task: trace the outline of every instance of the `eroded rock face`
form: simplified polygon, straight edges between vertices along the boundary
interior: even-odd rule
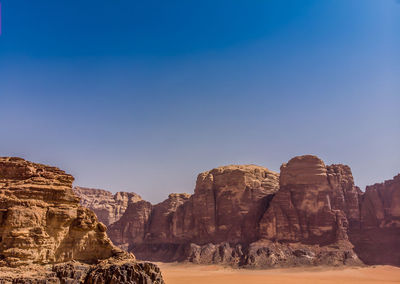
[[[110,236],[117,244],[134,251],[137,256],[142,259],[165,261],[190,261],[198,263],[219,263],[243,267],[278,267],[302,265],[344,265],[361,263],[348,239],[348,231],[350,224],[359,224],[359,190],[354,184],[350,168],[343,165],[326,166],[319,158],[309,155],[294,158],[282,166],[280,175],[262,167],[252,165],[220,167],[200,174],[197,179],[194,195],[182,197],[171,196],[165,201],[152,207],[147,204],[145,217],[128,217],[130,223],[137,222],[144,231],[139,231],[140,238],[128,236],[123,216],[118,223],[119,227],[112,225],[110,229]],[[126,236],[121,244],[120,235]],[[145,219],[148,225],[146,230]]]
[[[149,227],[147,231],[145,240],[149,242],[156,243],[174,242],[176,236],[176,232],[173,220],[176,210],[182,205],[190,199],[190,195],[185,193],[174,193],[170,194],[166,200],[160,203],[153,206],[151,214],[151,218],[149,222]]]
[[[125,283],[136,284],[140,283],[147,284],[164,284],[160,269],[155,265],[151,263],[146,263],[134,262],[127,259],[116,259],[112,258],[102,261],[96,265],[89,265],[76,262],[70,262],[53,265],[32,265],[28,267],[8,268],[0,267],[0,283],[5,284],[16,284],[14,283],[27,284],[54,284],[79,283],[83,284],[112,283]]]
[[[85,279],[84,284],[111,283],[122,283],[135,284],[139,283],[148,284],[164,284],[160,269],[154,264],[146,262],[142,263],[135,263],[123,261],[118,262],[112,261],[103,261],[103,262],[94,267],[90,269]]]
[[[264,212],[265,205],[271,198],[278,188],[278,174],[258,166],[249,165],[247,166],[228,166],[219,168],[200,174],[197,180],[195,192],[192,196],[185,194],[172,194],[163,202],[153,206],[149,203],[136,203],[128,208],[123,217],[109,228],[109,234],[115,243],[123,247],[141,244],[149,244],[182,243],[193,242],[201,244],[212,242],[230,241],[237,242],[257,239],[257,222]]]
[[[129,204],[137,202],[141,200],[140,196],[134,193],[122,192],[118,192],[115,194],[105,190],[81,187],[74,187],[74,191],[76,195],[80,198],[80,203],[81,205],[94,211],[98,218],[98,220],[108,226],[112,223],[118,221],[126,210]]]
[[[3,264],[14,265],[37,263],[41,264],[77,260],[87,262],[95,262],[99,259],[109,258],[119,251],[113,246],[106,234],[106,227],[97,221],[95,214],[88,209],[79,206],[79,200],[72,191],[73,177],[56,168],[30,162],[16,158],[0,158],[0,234],[1,238],[0,249]]]
[[[114,223],[109,226],[108,231],[108,235],[113,237],[113,243],[124,249],[127,250],[132,243],[143,243],[148,231],[150,217],[151,217],[152,208],[152,204],[149,202],[143,200],[138,202],[130,204],[121,219]]]
[[[258,222],[264,212],[267,204],[272,197],[278,190],[278,185],[279,175],[265,168],[252,165],[244,166],[227,166],[214,169],[200,174],[197,179],[195,191],[187,206],[180,216],[176,213],[176,221],[182,220],[182,229],[183,239],[189,239],[193,242],[200,244],[208,243],[231,242],[249,242],[257,239],[257,230]]]
[[[125,252],[113,245],[106,233],[106,226],[98,221],[96,215],[90,210],[79,205],[79,199],[72,190],[73,177],[57,168],[31,162],[18,158],[0,157],[0,283],[81,283],[95,283],[91,280],[95,276],[96,270],[103,262],[94,267],[89,266],[103,260],[109,265],[120,271],[121,275],[127,275],[124,279],[131,281],[125,283],[135,283],[138,274],[144,279],[151,279],[147,283],[163,283],[161,276],[152,282],[155,268],[148,269],[146,265],[137,263],[133,255]],[[106,274],[95,279],[108,279]]]
[[[400,207],[400,177],[367,188],[365,193],[355,186],[351,170],[348,166],[339,164],[327,165],[316,156],[306,155],[294,158],[282,165],[280,175],[261,167],[250,165],[221,167],[199,174],[193,195],[183,194],[171,194],[167,200],[155,205],[142,201],[131,205],[120,220],[110,226],[109,235],[116,244],[125,249],[132,251],[141,259],[160,261],[190,261],[198,263],[219,263],[243,267],[278,267],[304,265],[353,265],[362,263],[357,255],[367,264],[385,264],[400,265],[399,237]]]
[[[348,218],[355,218],[359,215],[358,206],[358,190],[354,185],[350,169],[343,165],[332,165],[327,167],[319,158],[309,155],[294,158],[281,167],[280,189],[275,196],[260,222],[260,237],[265,239],[289,242],[299,242],[307,244],[330,244],[340,241],[348,241],[347,231],[349,226]]]
[[[350,237],[355,246],[355,250],[361,259],[367,264],[379,264],[400,265],[400,175],[396,175],[393,179],[367,187],[365,193],[361,196],[360,205],[361,210],[360,221],[360,226],[352,226]]]

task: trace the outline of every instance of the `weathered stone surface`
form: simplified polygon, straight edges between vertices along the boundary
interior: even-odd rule
[[[173,218],[176,210],[190,198],[190,195],[185,193],[174,193],[170,194],[166,200],[160,203],[153,206],[151,214],[151,218],[149,222],[149,227],[146,234],[146,241],[151,242],[173,242],[175,238],[176,232],[174,227]]]
[[[158,269],[150,264],[138,264],[133,255],[123,251],[112,244],[106,233],[106,226],[98,221],[96,215],[90,210],[79,205],[79,199],[72,190],[73,177],[60,169],[30,162],[22,159],[5,157],[0,159],[0,283],[92,283],[99,265],[106,263],[127,277],[112,283],[121,283],[125,279],[130,283],[136,283],[136,279],[147,279],[145,283],[163,283]],[[97,277],[99,283],[106,283],[107,275]],[[101,260],[105,260],[93,268],[89,265],[97,264]]]
[[[142,229],[128,237],[124,216],[110,228],[110,236],[117,244],[134,251],[137,256],[142,259],[165,261],[189,261],[199,263],[220,263],[244,267],[276,267],[306,265],[344,265],[361,263],[356,254],[352,251],[353,246],[348,239],[349,224],[359,224],[359,213],[358,198],[360,191],[354,184],[350,168],[343,165],[326,166],[319,158],[309,155],[294,158],[281,167],[281,175],[255,165],[221,167],[199,174],[193,196],[182,198],[171,196],[165,201],[152,207],[147,203],[145,218],[133,215],[142,215],[143,208],[137,207],[127,220],[131,223],[138,223]],[[121,235],[125,236],[121,242]]]
[[[207,264],[211,263],[229,265],[236,267],[249,268],[258,268],[303,266],[326,265],[336,266],[345,265],[356,265],[360,263],[357,256],[352,250],[352,246],[344,247],[340,250],[335,246],[330,246],[308,245],[297,243],[279,243],[265,240],[251,243],[250,245],[246,246],[239,244],[232,246],[228,243],[215,244],[209,244],[201,246],[193,244],[190,245],[189,251],[187,259],[193,263]]]
[[[109,235],[117,245],[134,253],[141,259],[160,261],[190,261],[198,263],[220,263],[244,267],[273,267],[307,265],[336,265],[361,264],[360,260],[354,252],[352,247],[366,264],[385,264],[400,265],[400,206],[400,175],[384,183],[368,187],[365,194],[355,186],[351,170],[348,166],[339,164],[327,165],[316,156],[306,155],[294,158],[282,165],[280,175],[261,167],[252,165],[220,167],[200,174],[197,179],[194,195],[172,194],[164,201],[155,205],[142,201],[131,205],[120,220],[110,226]]]
[[[360,225],[351,227],[350,238],[355,246],[355,250],[361,259],[367,264],[387,264],[400,266],[400,174],[391,179],[381,183],[375,184],[366,188],[366,192],[361,197],[360,206],[361,210]]]
[[[99,264],[91,269],[88,273],[85,279],[84,283],[87,284],[108,283],[145,284],[164,284],[160,269],[155,265],[151,263],[146,262],[142,263],[135,263],[123,261],[118,262],[112,261],[104,261]]]
[[[130,204],[121,219],[114,223],[109,226],[108,231],[108,235],[112,236],[114,244],[115,244],[122,248],[127,250],[130,244],[135,243],[143,243],[148,230],[149,224],[152,208],[152,204],[143,200],[138,202]]]
[[[80,187],[73,187],[75,193],[80,199],[80,204],[85,207],[91,209],[97,216],[99,221],[103,223],[107,226],[117,221],[121,218],[123,214],[126,210],[129,204],[134,203],[141,200],[140,196],[134,193],[122,192],[118,192],[114,194],[106,190]]]
[[[278,189],[278,174],[260,166],[250,165],[246,166],[228,166],[219,168],[200,174],[197,180],[195,192],[192,196],[185,194],[173,194],[165,201],[152,207],[149,203],[136,203],[128,208],[123,217],[117,222],[111,225],[109,229],[109,235],[116,244],[124,248],[138,244],[177,243],[193,242],[203,244],[211,242],[216,243],[223,241],[229,241],[236,242],[253,240],[257,239],[257,222],[264,212],[266,204]]]
[[[265,168],[253,165],[238,166],[234,165],[217,168],[200,174],[197,179],[195,191],[191,199],[192,206],[187,206],[190,212],[185,213],[181,216],[176,216],[177,218],[190,220],[183,222],[183,230],[184,238],[199,244],[209,243],[230,242],[250,242],[257,239],[257,231],[258,221],[264,212],[267,204],[272,197],[278,190],[278,185],[279,175]]]
[[[322,160],[314,156],[307,155],[294,158],[287,163],[282,165],[281,170],[280,189],[275,196],[260,222],[260,237],[265,239],[289,242],[300,242],[306,244],[330,244],[340,241],[348,241],[347,231],[349,226],[347,216],[358,217],[358,190],[354,185],[350,169],[343,165],[334,165],[326,167]]]
[[[22,284],[69,284],[79,283],[84,284],[107,283],[154,284],[164,284],[160,269],[155,265],[151,263],[144,263],[133,261],[130,259],[116,259],[113,258],[103,261],[96,265],[89,265],[76,262],[71,262],[59,264],[53,266],[49,265],[33,265],[16,268],[8,268],[0,267],[0,283],[5,284],[13,284],[17,283]]]
[[[0,246],[1,264],[12,265],[36,263],[41,264],[77,260],[92,263],[118,253],[118,249],[113,245],[105,233],[106,229],[104,225],[98,222],[94,213],[88,209],[79,206],[79,200],[75,195],[71,188],[73,177],[56,168],[33,163],[17,158],[0,158],[0,233],[1,239]]]

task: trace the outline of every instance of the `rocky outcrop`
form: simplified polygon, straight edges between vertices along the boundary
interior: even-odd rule
[[[166,242],[170,242],[174,240],[177,234],[174,223],[173,219],[176,211],[180,206],[187,202],[191,195],[184,193],[174,193],[170,194],[166,200],[160,203],[153,206],[151,213],[151,217],[145,239],[147,241],[155,243],[159,242],[163,243]]]
[[[95,214],[88,209],[79,206],[79,200],[72,191],[73,177],[56,168],[28,162],[17,158],[0,158],[0,247],[1,263],[14,266],[24,264],[43,264],[76,260],[93,263],[100,259],[111,257],[118,252],[106,235],[106,227],[97,221]]]
[[[121,219],[109,227],[109,234],[115,243],[124,247],[137,246],[138,244],[151,245],[179,244],[192,242],[200,244],[215,243],[226,241],[238,242],[255,240],[257,236],[257,223],[264,212],[264,208],[278,188],[278,174],[258,166],[249,165],[247,166],[228,166],[219,168],[200,174],[197,180],[195,192],[192,196],[185,194],[173,194],[165,201],[152,207],[151,204],[142,205],[136,204],[129,208]],[[130,229],[135,224],[145,231],[139,230],[132,237]],[[140,211],[145,214],[137,213]]]
[[[308,155],[294,158],[281,166],[280,188],[260,222],[260,237],[265,239],[289,242],[299,242],[313,245],[318,244],[323,245],[343,241],[348,242],[347,230],[349,225],[348,220],[358,216],[358,190],[354,185],[352,176],[349,167],[340,165],[325,166],[322,160],[314,156]]]
[[[73,188],[75,193],[80,199],[80,204],[84,207],[91,209],[97,216],[100,222],[104,223],[107,226],[119,220],[130,204],[137,202],[141,200],[140,196],[134,193],[122,192],[118,192],[114,194],[106,190],[80,187],[77,186]]]
[[[217,168],[207,172],[202,173],[198,176],[194,193],[182,209],[177,211],[173,219],[174,225],[176,229],[176,238],[182,241],[190,241],[198,244],[226,242],[236,243],[241,242],[250,242],[257,239],[257,232],[258,222],[272,197],[277,191],[279,187],[278,182],[279,178],[278,174],[262,167],[251,165],[245,166],[228,166]]]
[[[130,263],[139,274],[148,274],[137,265],[133,255],[129,254],[114,246],[106,234],[106,226],[98,221],[96,215],[90,210],[79,205],[79,199],[72,190],[73,177],[57,168],[29,162],[19,158],[7,158],[0,158],[0,280],[4,283],[10,281],[14,283],[65,283],[62,279],[69,278],[86,277],[94,269],[89,265],[95,265],[101,260],[112,262],[123,261]],[[19,269],[27,271],[30,276],[12,273]],[[78,262],[72,266],[65,262]],[[46,281],[41,282],[40,277],[44,277]],[[132,272],[125,272],[131,276]],[[57,266],[49,268],[52,264]]]
[[[400,174],[390,180],[367,187],[365,192],[360,199],[360,224],[352,227],[350,233],[350,238],[355,246],[355,250],[361,259],[367,264],[377,264],[400,265]]]
[[[75,262],[71,262],[54,265],[47,265],[12,268],[8,268],[0,267],[0,283],[5,284],[13,284],[17,283],[24,284],[59,284],[74,283],[89,284],[106,283],[155,284],[164,284],[160,269],[154,264],[146,262],[142,263],[138,262],[134,262],[127,260],[110,259],[91,266],[86,264]]]
[[[327,165],[316,156],[307,155],[294,158],[282,165],[280,175],[262,167],[251,165],[221,167],[199,174],[193,195],[185,194],[172,194],[163,202],[153,205],[145,201],[131,203],[120,220],[110,225],[108,233],[115,244],[122,248],[134,252],[140,259],[163,261],[189,261],[197,263],[218,263],[243,267],[279,267],[299,265],[345,265],[362,263],[400,265],[400,174],[387,182],[367,187],[365,193],[355,186],[351,170],[348,166],[339,164]]]
[[[146,262],[142,263],[135,263],[123,261],[116,262],[114,261],[104,261],[89,270],[84,280],[84,284],[111,283],[152,284],[164,284],[160,269],[154,264]]]
[[[281,267],[299,265],[334,265],[361,264],[347,237],[349,220],[358,217],[358,190],[354,185],[350,169],[346,166],[340,165],[327,166],[315,156],[302,156],[291,160],[281,168],[281,176],[265,168],[253,165],[220,167],[200,174],[197,179],[195,191],[192,196],[177,197],[173,195],[163,202],[152,207],[147,203],[146,210],[146,217],[138,220],[141,229],[139,238],[127,235],[127,229],[139,217],[127,216],[128,210],[118,222],[110,226],[109,234],[115,243],[135,252],[139,258],[166,261],[189,261],[197,263],[219,263],[243,267]],[[136,205],[134,213],[139,215],[143,208]],[[130,224],[124,228],[125,214]],[[121,241],[121,235],[126,237]]]
[[[108,230],[108,235],[113,237],[113,242],[122,248],[128,250],[130,243],[143,243],[147,233],[152,209],[152,204],[149,202],[143,200],[129,205],[125,213],[121,219],[111,225]]]

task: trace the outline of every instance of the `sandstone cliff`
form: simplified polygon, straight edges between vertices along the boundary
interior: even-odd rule
[[[136,263],[132,254],[128,254],[113,245],[106,233],[106,226],[98,221],[96,215],[90,210],[79,205],[79,199],[72,190],[73,177],[57,168],[29,162],[19,158],[0,158],[0,266],[4,266],[1,271],[8,271],[9,267],[19,267],[24,266],[25,271],[42,271],[45,279],[49,270],[46,265],[76,261],[82,262],[82,266],[91,269],[89,264],[97,264],[99,260],[108,260],[117,259],[130,263]],[[1,278],[0,272],[0,280],[4,283],[15,281],[15,277],[20,277],[19,283],[30,282],[21,275],[13,275],[9,278]],[[53,282],[62,281],[62,277],[57,276]],[[66,267],[61,264],[60,269],[65,272]],[[41,265],[38,269],[28,267],[34,266]],[[56,268],[51,270],[56,273]]]
[[[150,203],[144,204],[137,203],[132,205],[118,222],[110,226],[109,234],[114,240],[116,244],[121,244],[121,233],[130,232],[128,227],[135,223],[145,230],[138,231],[140,236],[134,237],[128,237],[124,239],[132,244],[148,242],[153,243],[184,243],[189,241],[202,244],[211,242],[252,240],[256,238],[257,219],[261,218],[266,203],[278,189],[278,174],[261,167],[251,165],[247,166],[228,166],[219,168],[200,174],[197,180],[195,192],[192,196],[185,194],[172,194],[163,202],[152,207]],[[146,217],[137,219],[133,215],[141,215]],[[125,222],[125,218],[130,221]]]
[[[189,261],[197,263],[219,263],[245,267],[271,267],[305,265],[341,265],[366,263],[400,265],[400,175],[389,181],[367,187],[365,194],[355,185],[349,166],[339,164],[327,165],[316,156],[307,155],[294,158],[282,165],[280,175],[262,167],[251,165],[221,167],[199,174],[193,195],[185,194],[172,194],[164,201],[155,205],[145,201],[131,203],[120,220],[109,226],[108,234],[115,244],[128,251],[133,251],[141,259],[161,261]]]
[[[245,267],[269,267],[324,264],[331,265],[356,264],[360,263],[347,237],[348,219],[358,216],[358,189],[354,186],[350,168],[340,165],[325,166],[321,160],[313,156],[303,156],[291,160],[287,165],[283,165],[281,176],[265,168],[252,165],[220,167],[200,174],[197,179],[194,195],[173,195],[163,202],[154,206],[149,203],[133,204],[119,221],[109,227],[109,235],[116,244],[135,251],[139,258],[166,261],[190,261],[198,263],[220,263]],[[132,230],[135,225],[140,229]]]
[[[325,166],[323,161],[314,156],[308,156],[295,157],[281,167],[280,188],[260,222],[260,237],[266,239],[290,242],[300,242],[313,245],[318,244],[322,245],[334,243],[340,241],[348,241],[348,220],[356,218],[359,214],[358,203],[358,190],[354,185],[353,179],[349,167],[340,165]]]
[[[115,195],[108,191],[100,189],[96,189],[81,187],[73,187],[75,193],[80,199],[80,204],[84,207],[91,209],[97,216],[100,222],[104,223],[107,226],[119,220],[130,204],[141,200],[140,196],[134,193],[122,192],[117,192]]]
[[[360,223],[352,227],[350,233],[350,239],[355,245],[355,250],[361,259],[367,264],[387,264],[400,266],[400,174],[390,180],[367,187],[365,193],[360,196]]]

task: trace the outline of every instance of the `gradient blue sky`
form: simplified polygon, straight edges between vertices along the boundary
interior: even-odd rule
[[[357,184],[362,187],[391,178],[400,171],[400,4],[394,0],[340,0],[190,1],[140,1],[124,0],[106,1],[2,0],[2,33],[0,40],[0,156],[20,156],[33,161],[59,166],[76,176],[76,185],[104,188],[114,191],[125,190],[134,191],[153,202],[161,201],[171,192],[192,192],[197,173],[226,164],[257,164],[278,171],[281,164],[296,155],[311,153],[319,156],[327,163],[344,163],[351,166]]]

